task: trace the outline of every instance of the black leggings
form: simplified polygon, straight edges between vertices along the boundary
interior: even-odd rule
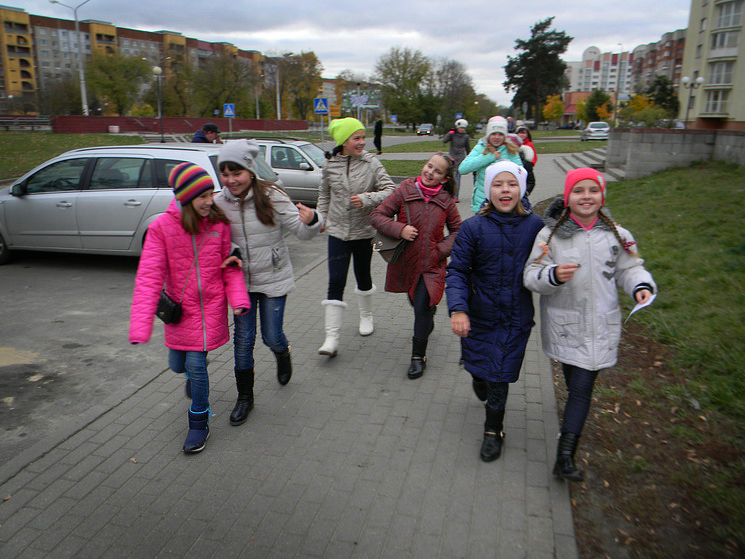
[[[414,337],[423,340],[427,340],[433,328],[434,322],[433,312],[435,308],[429,305],[430,299],[423,277],[419,277],[413,302],[410,298],[410,302],[414,308],[415,319],[414,320]]]
[[[589,412],[594,384],[598,371],[590,371],[573,365],[561,364],[566,383],[568,392],[561,431],[563,433],[572,433],[576,435],[581,435],[586,418]]]
[[[509,390],[509,383],[505,382],[495,382],[487,381],[487,397],[486,406],[495,410],[500,411],[505,409]]]
[[[368,291],[372,288],[371,267],[372,250],[371,239],[364,239],[345,241],[329,235],[328,240],[328,260],[329,282],[327,296],[328,300],[342,300],[346,283],[350,261],[353,257],[353,266],[357,287],[361,291]]]

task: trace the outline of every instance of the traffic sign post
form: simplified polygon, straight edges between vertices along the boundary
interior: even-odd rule
[[[329,107],[327,98],[314,98],[314,113],[320,115],[321,129],[321,144],[324,140],[324,115],[328,115],[329,111],[328,107]]]
[[[225,103],[223,107],[223,114],[224,118],[229,118],[229,134],[232,134],[232,119],[235,118],[235,103]]]

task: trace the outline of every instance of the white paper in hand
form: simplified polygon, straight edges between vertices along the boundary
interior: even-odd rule
[[[652,294],[650,298],[644,303],[640,303],[636,304],[634,308],[633,308],[624,322],[624,324],[628,321],[631,316],[639,310],[651,304],[655,299],[657,295],[656,294]]]

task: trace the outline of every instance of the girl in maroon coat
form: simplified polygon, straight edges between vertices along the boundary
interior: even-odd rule
[[[453,198],[455,183],[453,161],[446,153],[435,153],[424,166],[420,176],[404,180],[394,192],[371,213],[371,224],[384,234],[394,238],[403,238],[409,242],[397,261],[388,265],[385,290],[391,292],[406,292],[415,314],[411,362],[407,374],[411,380],[421,377],[426,367],[426,349],[429,335],[434,328],[434,314],[444,292],[446,262],[452,248],[461,220]],[[443,232],[446,226],[449,233],[447,237]]]

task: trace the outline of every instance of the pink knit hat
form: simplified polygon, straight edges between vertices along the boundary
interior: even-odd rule
[[[579,168],[568,171],[566,175],[564,187],[564,205],[567,207],[569,195],[573,187],[579,182],[587,179],[592,180],[600,186],[602,193],[602,202],[605,202],[606,181],[602,174],[595,169],[589,168]]]

